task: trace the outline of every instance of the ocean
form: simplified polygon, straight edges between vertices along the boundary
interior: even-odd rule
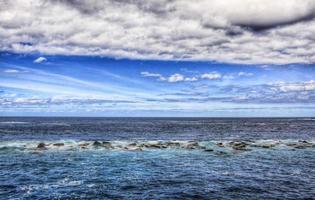
[[[46,117],[0,117],[0,199],[156,199],[315,199],[315,118],[84,118],[66,117],[62,118]]]

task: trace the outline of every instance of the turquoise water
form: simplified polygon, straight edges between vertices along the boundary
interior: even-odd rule
[[[138,132],[142,127],[142,135],[129,130],[132,126],[132,122],[124,127],[118,118],[116,126],[103,127],[104,123],[110,123],[104,119],[94,122],[98,126],[99,133],[93,126],[93,120],[77,119],[75,123],[80,123],[81,128],[74,125],[73,119],[66,120],[62,119],[30,119],[2,119],[0,127],[0,199],[314,199],[315,193],[315,159],[314,120],[308,119],[302,121],[289,119],[276,120],[264,119],[234,121],[234,129],[230,127],[230,121],[220,120],[215,123],[209,119],[201,121],[178,119],[172,122],[176,127],[177,131],[172,127],[168,129],[170,121],[133,121]],[[295,125],[293,129],[288,133],[287,124]],[[221,129],[225,123],[227,127],[228,133]],[[148,128],[148,124],[154,124],[159,127]],[[208,128],[202,124],[208,123],[213,124]],[[154,133],[153,129],[159,129],[160,133]],[[261,126],[269,127],[265,131]],[[212,130],[221,130],[221,134]],[[103,129],[108,129],[109,136]],[[293,132],[300,130],[301,134]],[[116,128],[120,133],[115,133]]]

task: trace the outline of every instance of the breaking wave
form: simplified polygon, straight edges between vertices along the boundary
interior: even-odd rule
[[[256,149],[290,149],[295,150],[300,149],[315,148],[315,140],[253,140],[231,141],[226,140],[224,141],[192,141],[172,140],[166,141],[162,140],[142,141],[86,141],[64,140],[57,141],[6,141],[0,142],[0,151],[9,150],[32,151],[36,152],[43,151],[48,151],[52,150],[56,151],[69,150],[110,150],[133,151],[140,151],[164,149],[173,149],[196,150],[200,150],[209,152],[214,151],[214,152],[223,150],[226,151],[250,151]]]
[[[11,125],[24,124],[28,124],[31,122],[17,121],[3,121],[1,122],[0,123],[1,124],[6,125],[10,125],[13,124]]]

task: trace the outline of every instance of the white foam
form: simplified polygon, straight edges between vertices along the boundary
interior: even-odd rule
[[[241,140],[235,141],[231,140],[215,141],[200,141],[166,140],[132,141],[123,140],[113,141],[83,141],[69,140],[47,141],[4,141],[0,142],[0,150],[11,148],[13,149],[37,151],[45,151],[49,150],[53,151],[72,150],[116,150],[137,151],[157,149],[175,149],[198,150],[204,150],[208,151],[215,150],[223,150],[223,149],[244,151],[259,148],[269,149],[286,148],[304,149],[305,148],[315,148],[315,139],[311,140],[257,140],[253,141]]]
[[[0,124],[29,124],[30,122],[16,121],[3,121],[5,122],[0,122]]]

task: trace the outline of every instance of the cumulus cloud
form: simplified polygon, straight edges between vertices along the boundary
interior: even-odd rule
[[[193,76],[188,76],[178,73],[173,74],[169,76],[163,76],[162,74],[156,73],[147,72],[145,71],[146,72],[141,72],[141,75],[144,77],[149,77],[158,78],[155,80],[170,82],[168,83],[183,82],[191,82],[200,81],[201,79],[212,80],[218,80],[222,79],[222,78],[227,80],[232,79],[234,79],[234,76],[229,74],[223,75],[217,72],[213,72],[205,73]]]
[[[177,73],[172,75],[168,78],[168,82],[178,82],[186,80],[185,79],[183,75],[179,74],[178,75]]]
[[[44,57],[39,57],[32,62],[36,63],[40,63],[45,62],[48,60]]]
[[[129,0],[123,1],[111,0],[99,1],[95,0],[87,1],[72,0],[74,1],[30,0],[26,2],[22,0],[1,0],[0,5],[0,37],[6,39],[0,41],[0,50],[18,53],[33,53],[71,55],[95,55],[119,58],[175,60],[211,60],[223,62],[270,64],[309,63],[315,63],[315,50],[314,46],[315,24],[314,16],[315,10],[315,0],[226,0],[200,0],[196,1],[186,0],[143,0],[135,1]]]
[[[189,82],[198,81],[198,78],[194,77],[185,77],[184,75],[177,73],[171,75],[167,77],[162,75],[158,73],[142,72],[141,71],[141,75],[144,77],[150,77],[157,78],[157,80],[161,81],[165,81],[170,83],[181,82]]]
[[[204,79],[215,80],[223,78],[222,77],[222,75],[221,74],[216,72],[211,72],[213,73],[206,73],[201,75],[201,78]]]

